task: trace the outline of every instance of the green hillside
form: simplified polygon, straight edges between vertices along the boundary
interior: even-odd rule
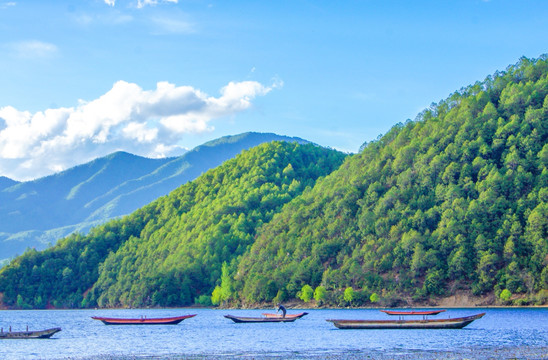
[[[305,144],[303,139],[282,136],[270,133],[257,133],[250,132],[232,136],[227,136],[207,142],[175,158],[150,159],[122,152],[117,152],[71,168],[61,172],[31,181],[19,182],[0,176],[0,264],[24,252],[26,248],[35,248],[41,250],[74,232],[86,233],[92,227],[117,217],[129,214],[213,168],[234,157],[242,151],[266,142],[277,141],[294,141]]]
[[[177,306],[193,304],[195,298],[205,295],[207,300],[221,274],[222,264],[232,262],[244,253],[253,242],[256,231],[289,201],[314,185],[316,179],[329,173],[340,165],[345,155],[336,151],[299,143],[273,142],[245,151],[240,155],[128,216],[92,229],[88,236],[74,235],[59,241],[57,245],[41,252],[30,250],[0,270],[0,299],[6,307],[62,307],[99,306],[104,307],[127,306]]]
[[[252,303],[263,301],[292,299],[299,296],[308,300],[319,286],[316,298],[331,305],[366,305],[378,299],[384,300],[384,304],[404,304],[402,300],[421,300],[452,295],[459,291],[479,295],[493,293],[503,302],[509,303],[517,293],[521,304],[546,302],[548,295],[548,59],[543,57],[538,60],[521,59],[515,66],[455,93],[421,113],[416,120],[396,125],[389,133],[375,141],[364,145],[360,153],[347,159],[340,169],[318,183],[315,188],[291,202],[262,229],[251,249],[231,272],[237,282],[231,282],[222,299]]]

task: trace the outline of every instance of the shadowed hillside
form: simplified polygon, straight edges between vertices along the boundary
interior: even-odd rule
[[[8,178],[4,176],[0,176],[0,191],[6,188],[14,185],[18,183],[18,182]]]

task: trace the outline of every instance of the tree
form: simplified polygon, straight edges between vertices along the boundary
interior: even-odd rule
[[[211,297],[211,301],[213,305],[217,305],[221,304],[222,300],[222,290],[220,286],[216,286],[213,291]]]
[[[25,308],[26,306],[25,302],[23,298],[19,293],[17,296],[17,307],[21,309]]]
[[[325,300],[327,291],[326,290],[324,286],[320,285],[315,289],[314,294],[314,298],[318,303],[319,305],[323,304],[324,300]]]
[[[495,275],[497,268],[497,262],[499,261],[499,257],[494,253],[490,250],[479,253],[480,256],[479,261],[477,268],[478,280],[477,282],[476,293],[480,294],[485,292],[491,288],[495,282]]]
[[[510,299],[512,295],[512,293],[507,289],[505,289],[500,293],[499,298],[504,302],[508,302]]]
[[[441,270],[432,270],[427,272],[426,278],[424,282],[423,289],[426,294],[437,295],[441,295],[443,292],[443,274]]]
[[[221,301],[229,301],[232,296],[232,287],[233,287],[232,283],[232,279],[229,273],[228,266],[226,262],[223,262],[222,266],[221,285],[221,292],[220,297],[221,295]]]
[[[212,296],[208,296],[204,294],[205,295],[201,295],[197,298],[196,298],[194,302],[197,304],[199,304],[205,306],[211,306],[212,304],[212,300],[211,302]]]
[[[378,294],[374,292],[375,293],[372,293],[370,297],[370,301],[373,303],[375,303],[379,302],[380,299]]]
[[[314,291],[310,285],[306,284],[307,285],[304,285],[298,295],[298,297],[302,300],[307,303],[308,302],[312,299]]]
[[[353,301],[355,297],[355,293],[353,288],[351,287],[347,287],[344,292],[344,296],[343,297],[345,301],[349,304],[351,304]]]

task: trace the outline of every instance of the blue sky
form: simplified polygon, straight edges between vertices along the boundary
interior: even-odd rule
[[[454,92],[518,61],[521,56],[535,58],[548,51],[548,1],[465,0],[413,1],[313,1],[87,0],[74,1],[0,0],[0,175],[19,180],[38,178],[119,150],[152,157],[176,155],[212,139],[248,131],[269,132],[298,137],[347,152],[356,152],[364,142],[374,140],[397,123],[412,119],[423,109]]]

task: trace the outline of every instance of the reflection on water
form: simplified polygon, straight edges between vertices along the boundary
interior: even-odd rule
[[[288,358],[302,359],[319,358],[339,359],[386,358],[447,358],[447,354],[458,354],[457,358],[506,357],[525,357],[529,354],[543,354],[548,348],[548,309],[450,309],[436,318],[464,316],[486,311],[487,315],[461,330],[339,330],[324,320],[329,318],[350,319],[385,319],[389,317],[377,310],[306,310],[310,314],[292,323],[236,324],[222,316],[228,314],[259,316],[264,310],[156,309],[133,309],[129,310],[51,310],[29,311],[0,311],[0,326],[7,329],[10,325],[14,331],[24,330],[28,324],[30,330],[60,327],[64,330],[49,340],[0,340],[0,359],[157,359],[248,358],[275,359]],[[92,320],[90,316],[127,317],[163,317],[183,315],[193,313],[199,314],[176,325],[150,326],[107,326],[98,321]]]

